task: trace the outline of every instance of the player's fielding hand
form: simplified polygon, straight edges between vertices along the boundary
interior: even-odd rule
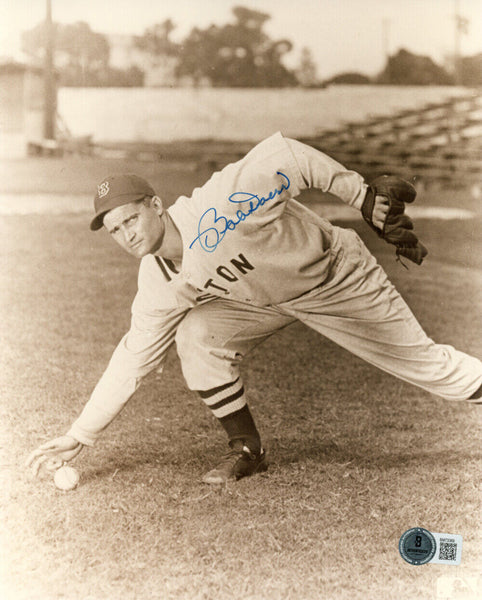
[[[375,179],[368,188],[361,210],[364,219],[375,232],[387,242],[396,246],[397,257],[403,256],[420,265],[427,254],[427,250],[419,240],[413,231],[414,226],[410,217],[405,214],[405,205],[413,202],[416,197],[416,190],[411,183],[399,177],[384,175]]]
[[[41,445],[29,455],[25,463],[25,467],[31,467],[34,476],[37,476],[40,468],[47,461],[48,468],[53,469],[60,467],[63,463],[71,460],[79,454],[83,447],[83,445],[75,439],[66,435],[54,439]]]

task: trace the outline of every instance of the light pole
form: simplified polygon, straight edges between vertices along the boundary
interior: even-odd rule
[[[44,79],[44,138],[47,140],[55,140],[56,95],[53,56],[54,48],[52,14],[51,0],[46,0],[45,36]]]
[[[455,6],[455,12],[454,16],[455,24],[454,49],[454,77],[456,85],[462,85],[462,80],[461,65],[462,61],[461,56],[461,42],[462,34],[468,34],[469,20],[460,14],[460,4],[459,0],[454,0]]]
[[[382,19],[382,36],[383,52],[386,63],[385,67],[388,80],[389,83],[391,83],[390,55],[390,29],[391,21],[387,18]]]

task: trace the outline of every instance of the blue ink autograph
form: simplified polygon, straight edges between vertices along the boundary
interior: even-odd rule
[[[280,188],[270,191],[266,197],[259,196],[255,194],[244,192],[236,192],[230,195],[228,199],[231,203],[242,205],[242,209],[236,210],[236,220],[230,219],[222,215],[218,215],[216,208],[213,207],[206,210],[201,217],[198,224],[198,235],[191,243],[189,247],[190,249],[197,241],[205,252],[213,252],[221,242],[228,231],[234,231],[239,224],[245,220],[267,202],[279,195],[290,187],[290,179],[283,173],[277,170],[276,174],[283,176],[284,180]]]

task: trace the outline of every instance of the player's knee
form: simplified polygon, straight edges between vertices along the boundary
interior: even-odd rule
[[[178,327],[176,334],[176,342],[178,354],[182,358],[198,352],[202,348],[209,347],[209,341],[210,335],[208,326],[201,316],[194,311],[190,311]]]

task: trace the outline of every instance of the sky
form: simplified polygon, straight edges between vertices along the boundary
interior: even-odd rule
[[[176,24],[173,40],[179,41],[195,26],[203,28],[212,23],[223,24],[232,21],[232,7],[240,5],[267,13],[271,16],[264,29],[274,39],[288,38],[295,46],[286,59],[288,66],[293,67],[298,63],[302,46],[309,47],[318,66],[318,75],[322,80],[341,72],[354,71],[374,75],[384,67],[387,53],[393,54],[401,48],[430,57],[440,64],[455,50],[455,16],[457,4],[460,14],[469,20],[468,32],[460,37],[462,55],[473,55],[482,52],[482,0],[133,0],[52,0],[53,20],[61,23],[88,22],[93,31],[110,34],[142,34],[147,27],[169,18]],[[20,58],[20,31],[31,29],[45,17],[45,0],[0,0],[0,57],[10,56]]]

